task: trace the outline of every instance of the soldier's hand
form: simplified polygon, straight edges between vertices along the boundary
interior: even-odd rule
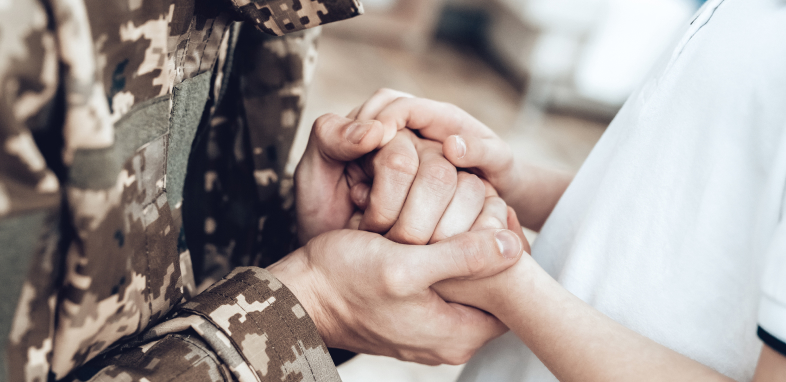
[[[319,118],[314,124],[306,151],[295,173],[299,237],[302,244],[320,233],[343,228],[357,228],[382,234],[396,242],[408,244],[422,244],[431,243],[466,231],[470,228],[483,207],[485,196],[485,186],[477,176],[459,171],[443,157],[440,143],[419,138],[409,130],[399,131],[392,140],[380,149],[373,152],[383,139],[383,129],[378,121],[356,121],[329,114]],[[365,211],[350,221],[357,207]]]
[[[348,163],[376,149],[382,140],[383,132],[380,122],[374,121],[355,121],[332,114],[327,114],[317,119],[314,123],[306,150],[295,172],[296,206],[299,240],[303,244],[323,232],[345,228],[356,209],[349,196],[350,188],[347,180],[346,167]]]
[[[315,323],[327,345],[357,352],[390,356],[405,360],[428,364],[459,364],[465,362],[482,345],[505,332],[507,328],[491,315],[477,309],[444,301],[429,286],[445,279],[478,279],[498,274],[517,262],[525,248],[519,236],[510,231],[491,229],[460,234],[435,244],[422,246],[398,244],[374,233],[352,230],[332,231],[319,236],[267,269],[294,292]]]

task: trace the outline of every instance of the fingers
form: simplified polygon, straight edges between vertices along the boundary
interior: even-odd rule
[[[504,267],[493,263],[516,262],[502,257],[496,244],[495,231],[463,234],[434,245],[424,246],[401,245],[369,232],[338,230],[321,235],[268,269],[290,288],[304,304],[328,345],[364,352],[394,356],[400,359],[431,364],[449,363],[458,364],[465,362],[482,345],[505,331],[505,327],[493,316],[474,308],[446,302],[431,287],[432,281],[447,277],[467,277],[458,254],[463,252],[473,259],[487,252],[489,257],[481,268],[474,267],[473,273],[480,277],[497,272]],[[490,249],[483,246],[483,242],[491,242]],[[467,293],[465,288],[456,293]],[[474,254],[468,248],[477,249]]]
[[[530,244],[525,235],[522,227],[515,211],[512,207],[507,207],[508,214],[507,215],[507,223],[508,229],[512,231],[517,234],[520,238],[524,246],[523,251],[531,255],[531,248]]]
[[[393,140],[376,153],[370,161],[366,172],[373,176],[374,180],[367,198],[367,207],[360,223],[359,229],[379,233],[384,233],[391,229],[397,220],[407,198],[410,188],[413,183],[418,172],[419,164],[418,153],[412,140],[405,134],[397,134]]]
[[[443,157],[439,145],[434,142],[422,141],[419,145],[420,166],[399,217],[386,236],[395,242],[410,244],[427,244],[431,238],[439,222],[455,193],[457,185],[457,169]]]
[[[477,231],[491,229],[509,229],[508,222],[508,206],[500,197],[491,195],[485,198],[483,209],[477,217],[470,230]]]
[[[442,280],[453,278],[476,279],[494,275],[514,265],[521,255],[524,247],[521,238],[513,232],[506,230],[469,231],[432,245],[417,247],[408,246],[404,248],[402,264],[410,274],[411,280],[416,283],[414,287],[431,285]]]
[[[509,146],[503,141],[497,137],[484,138],[473,136],[469,134],[453,135],[446,138],[443,144],[443,152],[445,156],[451,163],[460,168],[473,168],[481,172],[484,176],[493,177],[498,177],[508,173],[513,168],[513,156]]]
[[[356,121],[333,114],[326,114],[317,119],[314,124],[305,156],[319,153],[326,161],[340,162],[343,168],[343,162],[354,160],[372,151],[378,147],[383,135],[382,125],[376,121]]]
[[[514,159],[510,147],[488,127],[461,109],[453,105],[426,99],[410,97],[396,97],[389,95],[376,97],[379,101],[374,103],[374,107],[366,108],[369,112],[363,115],[363,119],[376,119],[382,123],[385,134],[382,144],[386,142],[388,133],[406,128],[418,131],[425,138],[442,142],[444,155],[451,163],[460,168],[471,168],[473,172],[489,180],[504,194],[513,189],[518,180],[513,167]],[[391,99],[389,103],[376,112],[377,105]]]
[[[461,171],[459,171],[456,191],[450,203],[441,218],[431,238],[430,243],[434,243],[467,231],[471,228],[484,206],[485,185],[476,175]],[[508,228],[506,227],[492,227],[495,228]]]
[[[361,211],[365,211],[368,207],[371,188],[368,184],[360,182],[356,184],[351,187],[350,192],[350,196],[352,201]]]
[[[362,218],[362,214],[357,211],[353,213],[353,214],[348,221],[346,226],[343,228],[353,230],[357,230],[361,219]]]
[[[426,138],[443,142],[451,135],[462,134],[469,134],[477,137],[490,138],[496,136],[489,128],[461,109],[451,104],[420,98],[410,98],[402,97],[394,100],[381,110],[373,119],[380,121],[386,130],[394,128],[400,130],[406,127],[420,132]]]
[[[372,120],[381,110],[392,102],[399,98],[414,98],[410,94],[390,89],[383,88],[376,91],[374,95],[358,108],[354,109],[348,116],[348,118],[363,121],[368,120]],[[379,148],[391,141],[398,129],[394,126],[390,125],[385,128],[385,133]]]
[[[499,196],[499,195],[497,191],[490,182],[489,183],[486,179],[480,178],[483,183],[485,187],[485,197],[494,196]]]
[[[357,111],[355,115],[355,119],[366,120],[374,119],[380,111],[394,101],[400,98],[414,98],[413,95],[403,92],[385,88],[383,88],[376,91]]]
[[[344,228],[354,209],[349,198],[349,187],[344,176],[347,161],[353,160],[375,149],[382,137],[382,128],[378,122],[359,123],[331,114],[327,114],[317,119],[314,124],[305,153],[298,165],[295,174],[296,211],[298,219],[298,236],[302,244],[307,242],[310,238],[328,230]]]

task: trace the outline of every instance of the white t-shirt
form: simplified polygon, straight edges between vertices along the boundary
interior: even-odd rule
[[[626,327],[737,380],[751,380],[762,344],[756,333],[758,325],[773,337],[771,347],[786,342],[786,81],[786,0],[710,0],[699,12],[676,47],[670,49],[647,81],[632,95],[607,130],[556,207],[533,246],[533,256],[542,267],[572,293]],[[459,381],[551,381],[556,379],[512,332],[485,346],[467,365]]]

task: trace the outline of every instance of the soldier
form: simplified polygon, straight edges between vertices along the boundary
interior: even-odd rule
[[[417,157],[435,149],[405,134],[385,133],[379,124],[328,117],[319,120],[299,171],[297,221],[292,181],[282,173],[303,105],[304,90],[315,64],[315,26],[361,14],[361,5],[353,0],[263,0],[254,2],[219,0],[0,0],[0,261],[4,287],[0,293],[0,339],[5,345],[0,375],[12,381],[79,380],[339,380],[326,344],[429,363],[463,362],[482,344],[507,330],[498,320],[479,310],[445,302],[429,286],[450,277],[474,278],[496,274],[514,263],[525,248],[518,236],[507,230],[470,232],[431,246],[404,246],[367,231],[325,231],[347,227],[353,211],[346,178],[353,160],[391,141],[365,162],[373,168],[374,184],[404,183],[391,193],[372,185],[371,198],[378,206],[397,199],[386,224],[415,212],[428,215],[429,230],[439,232],[439,219],[458,190],[483,204],[485,193],[477,178],[458,174],[437,157],[418,163]],[[441,206],[421,211],[404,206],[406,191],[429,188],[417,179],[442,179]],[[299,243],[304,246],[266,270]],[[442,239],[461,232],[442,229]],[[425,176],[435,170],[446,177]]]

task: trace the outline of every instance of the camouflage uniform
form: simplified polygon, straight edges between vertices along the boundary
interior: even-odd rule
[[[315,30],[310,27],[354,16],[363,12],[357,0],[0,0],[0,278],[0,340],[6,344],[0,378],[12,381],[44,381],[49,379],[147,381],[182,380],[338,380],[336,370],[312,321],[288,289],[262,268],[287,253],[292,242],[291,181],[282,173],[303,105],[304,89],[315,63]]]

